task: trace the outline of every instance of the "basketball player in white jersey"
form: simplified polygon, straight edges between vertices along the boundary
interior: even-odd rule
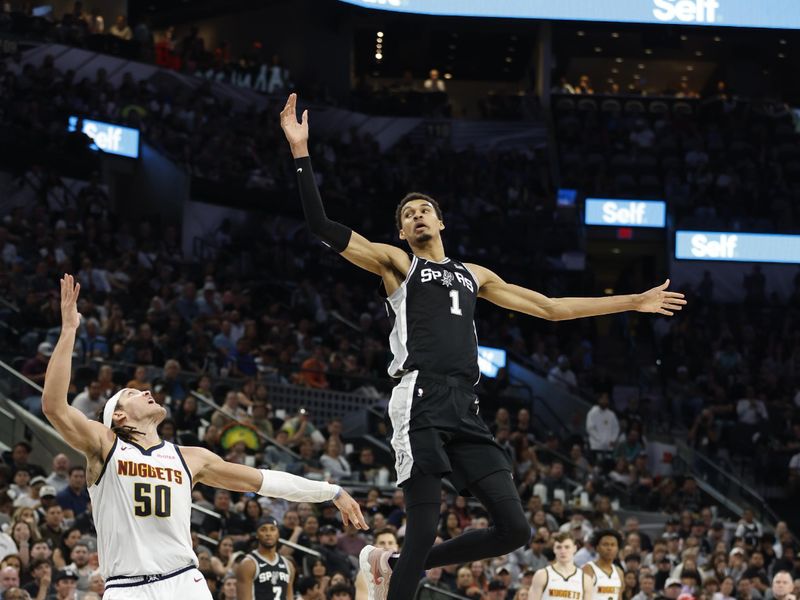
[[[592,579],[574,564],[574,556],[577,549],[574,540],[568,532],[563,532],[554,536],[554,551],[556,560],[545,568],[540,569],[534,574],[529,593],[529,600],[591,600]]]
[[[315,482],[281,472],[262,470],[227,462],[207,449],[198,447],[181,447],[159,439],[156,426],[165,418],[165,409],[156,403],[149,392],[126,388],[111,397],[104,406],[102,423],[90,420],[67,402],[73,349],[80,320],[77,305],[80,287],[70,274],[61,279],[62,330],[47,368],[42,401],[43,412],[55,428],[71,446],[85,455],[87,460],[87,481],[97,533],[101,574],[106,581],[104,600],[173,598],[178,599],[211,599],[204,577],[198,570],[190,536],[191,490],[195,483],[241,492],[256,492],[264,496],[284,498],[291,501],[320,502],[332,500],[341,512],[343,521],[361,529],[368,529],[358,505],[341,487],[322,482]]]
[[[258,547],[244,557],[236,568],[237,588],[237,600],[294,600],[293,584],[295,569],[291,562],[277,552],[277,548],[280,535],[278,522],[274,517],[268,516],[262,521],[257,530]]]
[[[597,559],[583,566],[583,572],[592,578],[592,598],[587,600],[621,600],[624,589],[624,574],[621,568],[614,563],[618,556],[621,540],[621,536],[616,530],[606,529],[596,532],[593,537],[592,543],[598,555]]]

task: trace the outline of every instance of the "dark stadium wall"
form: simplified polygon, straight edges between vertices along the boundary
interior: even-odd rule
[[[190,190],[190,179],[188,174],[180,167],[147,144],[142,144],[140,159],[132,172],[125,174],[117,174],[114,178],[114,195],[117,199],[118,210],[121,215],[133,220],[145,217],[157,216],[161,223],[179,225],[183,212],[184,203],[188,201]]]
[[[350,20],[336,3],[321,2],[317,0],[291,0],[268,8],[218,17],[193,23],[198,27],[207,49],[214,49],[227,40],[233,57],[251,49],[254,41],[261,41],[263,55],[269,59],[274,54],[279,55],[283,63],[290,71],[291,79],[303,89],[324,88],[336,99],[343,100],[348,96],[350,87],[352,24]],[[183,25],[176,33],[179,40],[188,27]]]
[[[106,29],[111,27],[119,15],[128,16],[128,0],[83,0],[84,12],[91,14],[96,9],[103,16]],[[73,11],[75,0],[53,0],[47,3],[53,6],[54,14],[59,18],[65,13]]]
[[[753,271],[754,263],[732,263],[677,260],[673,259],[670,269],[670,277],[672,281],[672,286],[677,289],[695,287],[701,281],[706,270],[711,273],[714,283],[714,300],[720,302],[742,302],[745,298],[745,287],[742,280]],[[794,278],[800,274],[800,268],[796,265],[772,264],[758,264],[765,278],[767,297],[775,293],[784,303],[788,300],[792,293]]]

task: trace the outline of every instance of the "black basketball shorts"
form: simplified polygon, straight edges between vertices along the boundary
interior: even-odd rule
[[[467,495],[469,484],[497,471],[512,471],[508,455],[497,443],[480,415],[478,398],[470,386],[450,377],[413,371],[404,375],[392,393],[388,409],[393,428],[392,444],[399,486],[417,472],[446,476],[460,493]]]

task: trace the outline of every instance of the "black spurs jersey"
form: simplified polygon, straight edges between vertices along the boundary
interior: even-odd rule
[[[281,555],[276,555],[276,563],[270,563],[254,550],[246,556],[255,561],[257,566],[256,573],[253,580],[253,600],[294,600],[287,597],[288,588],[291,574],[287,563],[287,559]]]
[[[478,365],[477,340],[474,319],[478,290],[477,280],[463,263],[447,258],[439,263],[414,256],[406,279],[397,290],[387,298],[387,306],[394,323],[390,338],[390,348],[394,357],[387,370],[392,377],[400,377],[407,372],[416,370],[461,378],[476,383],[480,375]]]

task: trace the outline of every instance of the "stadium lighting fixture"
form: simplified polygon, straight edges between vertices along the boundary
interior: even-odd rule
[[[380,38],[381,38],[385,35],[384,34],[382,31],[378,31],[377,33],[377,37]]]
[[[653,50],[649,48],[646,48],[645,50],[645,54],[650,55],[652,55],[653,54]]]

